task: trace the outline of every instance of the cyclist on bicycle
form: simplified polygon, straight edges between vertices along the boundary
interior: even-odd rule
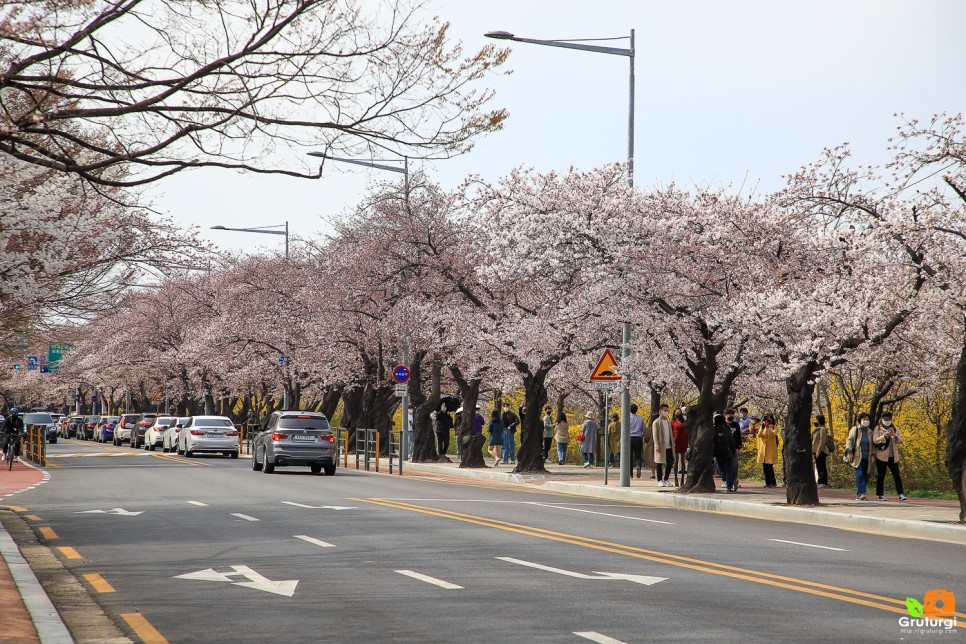
[[[19,414],[19,409],[14,406],[10,411],[3,425],[2,433],[3,437],[3,445],[2,452],[5,458],[8,446],[12,442],[14,442],[15,448],[15,455],[19,456],[20,444],[20,438],[24,433],[24,423],[22,418]]]

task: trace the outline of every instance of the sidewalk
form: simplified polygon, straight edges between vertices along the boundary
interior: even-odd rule
[[[900,502],[896,496],[887,496],[887,501],[856,501],[854,491],[819,489],[821,505],[812,507],[786,505],[785,488],[765,489],[761,482],[742,482],[737,493],[678,494],[673,487],[663,488],[643,470],[641,479],[632,478],[628,488],[619,487],[619,470],[610,467],[608,485],[604,486],[604,467],[586,469],[577,465],[546,464],[547,474],[521,475],[512,473],[513,465],[475,469],[460,469],[457,463],[420,464],[405,462],[403,471],[407,474],[429,474],[446,477],[491,480],[582,496],[639,503],[644,505],[729,514],[744,517],[816,525],[905,538],[917,538],[966,545],[966,525],[958,524],[959,506],[957,501],[911,498]],[[492,458],[485,461],[492,465]],[[722,483],[715,479],[716,486]]]
[[[72,641],[49,599],[14,542],[4,527],[0,524],[0,604],[3,608],[3,616],[0,620],[0,641],[23,642],[55,642]],[[0,511],[21,511],[12,498],[17,494],[42,484],[50,477],[45,472],[17,461],[12,471],[8,471],[6,462],[0,463]]]

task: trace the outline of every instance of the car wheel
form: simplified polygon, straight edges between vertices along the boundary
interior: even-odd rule
[[[253,452],[252,457],[252,470],[257,472],[262,470],[262,465],[257,459],[257,452]]]
[[[328,465],[324,466],[324,471],[326,476],[334,476],[336,472],[336,465],[332,464],[334,465]]]
[[[231,459],[238,459],[239,457],[239,453],[237,452],[230,452],[229,456],[230,456]]]
[[[274,473],[275,469],[275,463],[269,463],[266,455],[265,460],[263,467],[263,472],[266,474],[270,474]]]
[[[191,458],[195,455],[194,454],[191,450],[186,450],[184,454],[185,457],[187,458]]]
[[[184,453],[179,442],[176,452],[179,455],[183,455]]]
[[[163,444],[162,447],[162,452],[164,453],[168,453],[170,449]]]
[[[322,465],[314,464],[309,466],[311,467],[310,468],[312,473],[317,475],[321,473],[323,468],[322,469]]]
[[[53,438],[48,441],[52,444],[56,444],[57,442],[57,438]]]

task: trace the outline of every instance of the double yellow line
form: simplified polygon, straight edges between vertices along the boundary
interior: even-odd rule
[[[212,467],[212,464],[187,459],[168,453],[163,453],[149,452],[152,457],[169,461],[184,465]],[[130,454],[140,454],[137,450],[112,445],[94,444],[90,446],[110,452]]]
[[[607,552],[697,571],[781,588],[865,606],[903,615],[908,614],[905,600],[898,599],[795,578],[637,547],[570,534],[484,517],[378,498],[353,498],[351,500],[453,520]],[[956,613],[957,617],[966,618],[966,614]]]

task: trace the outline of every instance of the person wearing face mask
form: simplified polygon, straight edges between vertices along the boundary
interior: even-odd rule
[[[678,486],[678,472],[680,471],[682,485],[686,474],[686,453],[689,445],[687,429],[683,412],[681,409],[676,409],[673,418],[672,425],[672,429],[674,436],[674,468],[675,486]]]
[[[773,465],[778,461],[778,435],[775,427],[773,415],[767,414],[756,436],[757,450],[757,461],[762,467],[765,483],[764,488],[777,488],[777,482]]]
[[[888,468],[892,474],[896,490],[900,501],[906,500],[899,467],[899,458],[898,445],[903,442],[902,434],[893,423],[891,412],[886,411],[882,414],[880,422],[873,431],[872,440],[875,450],[875,461],[877,473],[876,492],[879,501],[885,501],[884,491],[885,471]]]
[[[872,445],[871,416],[865,412],[858,416],[858,425],[851,428],[847,437],[844,461],[852,466],[855,470],[856,500],[866,500],[868,471]]]
[[[669,405],[663,402],[659,408],[659,416],[652,422],[652,437],[658,484],[659,487],[671,487],[669,480],[671,468],[674,461],[673,449],[674,445],[673,429],[669,417]]]

